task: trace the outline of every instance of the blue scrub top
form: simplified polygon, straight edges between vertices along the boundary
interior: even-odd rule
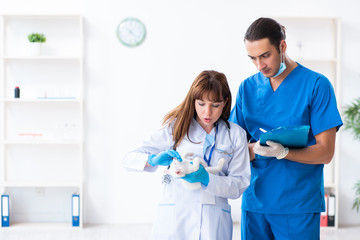
[[[264,77],[260,72],[250,77],[241,83],[237,96],[236,103],[231,113],[230,121],[235,122],[245,129],[251,142],[258,141],[261,134],[260,128],[270,130],[282,126],[310,125],[308,146],[316,144],[315,136],[324,131],[335,127],[339,128],[343,124],[339,113],[333,88],[328,78],[299,64],[296,68],[291,72],[274,92],[271,86],[269,78]],[[242,210],[274,214],[307,213],[320,212],[325,210],[323,178],[323,164],[314,165],[298,163],[284,159],[269,158],[256,155],[256,159],[251,162],[251,184],[243,195]]]

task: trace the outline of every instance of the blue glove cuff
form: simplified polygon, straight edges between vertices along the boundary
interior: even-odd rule
[[[203,185],[207,187],[209,182],[209,175],[208,173],[202,165],[200,165],[198,170],[195,172],[189,174],[181,178],[191,183],[199,182],[203,184]]]
[[[154,167],[155,166],[157,165],[153,163],[152,159],[157,156],[153,154],[151,155],[149,155],[148,158],[148,164],[149,164]]]
[[[200,182],[207,187],[209,182],[209,174],[207,173],[204,177],[204,179]]]

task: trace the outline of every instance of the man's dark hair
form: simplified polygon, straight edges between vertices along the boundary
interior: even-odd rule
[[[259,18],[252,23],[247,30],[244,37],[244,40],[250,41],[254,41],[266,38],[268,38],[271,44],[275,46],[279,53],[280,51],[280,47],[279,49],[280,43],[281,41],[286,39],[285,27],[273,19],[269,18]]]

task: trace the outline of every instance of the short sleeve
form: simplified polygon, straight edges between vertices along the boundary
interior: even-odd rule
[[[337,130],[343,125],[337,106],[334,90],[330,82],[327,78],[323,76],[319,76],[315,83],[314,89],[312,95],[310,114],[310,122],[312,130],[314,136],[322,132],[332,128],[337,127]]]
[[[240,126],[246,131],[248,140],[252,138],[251,137],[246,126],[243,113],[243,94],[244,82],[242,82],[239,88],[236,99],[235,105],[232,110],[230,116],[229,121],[230,121]]]
[[[245,125],[244,118],[242,112],[242,85],[240,85],[236,98],[235,106],[233,108],[230,115],[229,121],[230,121],[239,125],[244,129],[246,130]]]

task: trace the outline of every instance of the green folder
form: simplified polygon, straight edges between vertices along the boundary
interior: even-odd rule
[[[299,126],[283,126],[264,133],[260,136],[260,144],[262,145],[266,145],[266,141],[270,140],[281,144],[286,147],[295,148],[302,148],[307,147],[308,141],[308,135],[310,127],[309,125],[303,125]]]

